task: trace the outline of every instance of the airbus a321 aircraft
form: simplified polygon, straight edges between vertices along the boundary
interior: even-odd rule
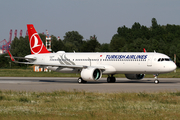
[[[159,83],[158,77],[157,79],[158,74],[171,72],[176,69],[176,65],[175,64],[167,55],[159,53],[151,52],[120,52],[88,53],[67,53],[63,51],[59,51],[55,53],[51,53],[47,50],[38,34],[35,29],[33,25],[34,24],[28,24],[27,26],[29,37],[29,39],[31,54],[24,57],[14,57],[12,56],[8,50],[8,52],[11,58],[11,60],[17,63],[29,64],[33,64],[38,65],[43,68],[46,68],[53,71],[68,73],[80,73],[81,78],[80,76],[78,79],[78,83],[84,83],[88,81],[97,81],[102,77],[102,73],[108,75],[107,80],[108,83],[113,83],[117,80],[116,79],[113,75],[118,74],[125,74],[126,78],[133,80],[139,80],[143,78],[145,74],[154,74],[155,78],[154,83]],[[19,62],[14,60],[16,59],[13,58],[18,58],[27,60],[29,62]]]

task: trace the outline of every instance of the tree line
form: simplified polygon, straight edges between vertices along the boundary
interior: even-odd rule
[[[147,27],[137,22],[134,23],[131,28],[126,27],[125,25],[120,27],[118,27],[117,31],[118,32],[113,35],[111,40],[110,43],[106,43],[100,44],[96,35],[92,35],[89,39],[84,40],[83,36],[76,31],[70,31],[66,33],[62,40],[60,38],[59,40],[53,35],[51,35],[51,48],[53,52],[61,51],[70,52],[125,52],[143,52],[143,48],[145,48],[147,52],[152,52],[157,51],[155,52],[163,53],[171,57],[171,59],[174,59],[174,54],[176,54],[176,61],[177,66],[180,66],[180,25],[173,25],[169,24],[165,25],[159,25],[156,19],[152,18],[150,27]],[[23,57],[26,55],[30,54],[29,40],[28,35],[24,37],[16,38],[12,41],[10,50],[14,57],[15,56]],[[6,55],[1,55],[0,58],[0,67],[8,67],[10,62],[8,58],[4,58],[2,57]],[[39,34],[45,45],[46,38],[46,35],[43,34]],[[24,65],[17,64],[13,64],[13,66],[22,66]]]
[[[173,61],[174,57],[174,54],[176,54],[176,62],[177,66],[180,66],[180,26],[178,25],[169,25],[171,24],[164,25],[160,25],[158,24],[156,19],[154,18],[153,17],[151,21],[152,25],[149,28],[140,24],[140,23],[135,22],[130,29],[125,26],[119,27],[116,34],[112,37],[112,39],[110,43],[110,49],[111,51],[124,52],[141,52],[143,48],[145,48],[147,52],[151,52],[155,51],[161,53],[163,53],[169,56]]]

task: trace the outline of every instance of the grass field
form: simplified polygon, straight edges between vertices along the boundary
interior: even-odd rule
[[[26,92],[4,91],[0,91],[0,120],[7,120],[11,119],[15,120],[26,119],[54,120],[64,119],[67,120],[71,119],[80,120],[90,119],[103,120],[115,120],[119,119],[126,120],[128,119],[133,120],[163,120],[180,119],[180,92],[172,92],[150,93],[94,93],[82,91],[77,91],[75,90],[70,92],[64,91],[55,91],[50,93],[44,92]]]
[[[168,119],[180,119],[180,91],[174,92],[169,92],[147,93],[143,92],[137,93],[100,93],[96,92],[76,91],[78,90],[70,91],[64,91],[42,92],[8,91],[0,90],[0,120],[29,120],[33,119],[42,120],[76,120],[92,119],[99,120],[118,120],[116,119],[125,120],[151,120]],[[79,74],[64,74],[56,72],[35,72],[31,69],[0,69],[0,76],[13,77],[79,77]],[[180,69],[177,69],[176,73],[161,74],[159,77],[175,78],[180,77]],[[115,77],[126,77],[122,74],[120,74]],[[146,75],[146,77],[153,77],[153,75]]]
[[[34,72],[33,69],[29,68],[27,69],[0,69],[0,77],[80,77],[80,75],[78,74],[68,74],[56,72]],[[157,77],[164,78],[180,78],[180,69],[177,69],[175,74],[175,72],[174,72],[163,74],[161,74]],[[119,74],[115,75],[115,77],[118,77],[121,78],[126,76],[123,74]],[[152,78],[155,77],[151,74],[146,74],[145,77],[148,78]],[[103,77],[107,77],[107,75],[103,75]]]

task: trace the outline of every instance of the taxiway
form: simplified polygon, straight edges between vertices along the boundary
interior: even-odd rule
[[[159,84],[155,84],[153,78],[145,78],[142,80],[129,80],[125,78],[117,78],[117,79],[116,83],[108,83],[106,82],[106,78],[103,78],[96,82],[96,81],[89,82],[81,84],[77,83],[77,78],[73,78],[45,77],[0,77],[0,90],[5,90],[26,91],[33,91],[46,92],[50,92],[59,90],[72,91],[74,90],[92,92],[153,92],[174,91],[180,91],[180,78],[159,78],[160,83]]]

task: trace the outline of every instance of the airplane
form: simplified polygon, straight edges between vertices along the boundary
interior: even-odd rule
[[[77,52],[67,53],[64,51],[59,51],[55,53],[52,53],[47,50],[38,34],[35,29],[33,24],[27,24],[31,54],[24,57],[13,57],[9,51],[8,52],[10,57],[12,61],[16,63],[29,64],[33,64],[38,65],[42,68],[46,68],[53,71],[65,73],[80,73],[80,76],[77,81],[79,83],[85,83],[88,81],[97,81],[101,78],[103,74],[108,75],[107,80],[108,83],[112,83],[116,82],[115,74],[125,74],[126,78],[132,80],[140,80],[144,78],[145,74],[154,74],[154,83],[157,84],[159,83],[158,76],[159,74],[173,72],[176,68],[176,64],[166,55],[161,53],[151,52],[146,52],[144,49],[144,52],[98,52],[94,53],[82,52]],[[15,60],[15,58],[24,59],[28,62],[20,62]]]

